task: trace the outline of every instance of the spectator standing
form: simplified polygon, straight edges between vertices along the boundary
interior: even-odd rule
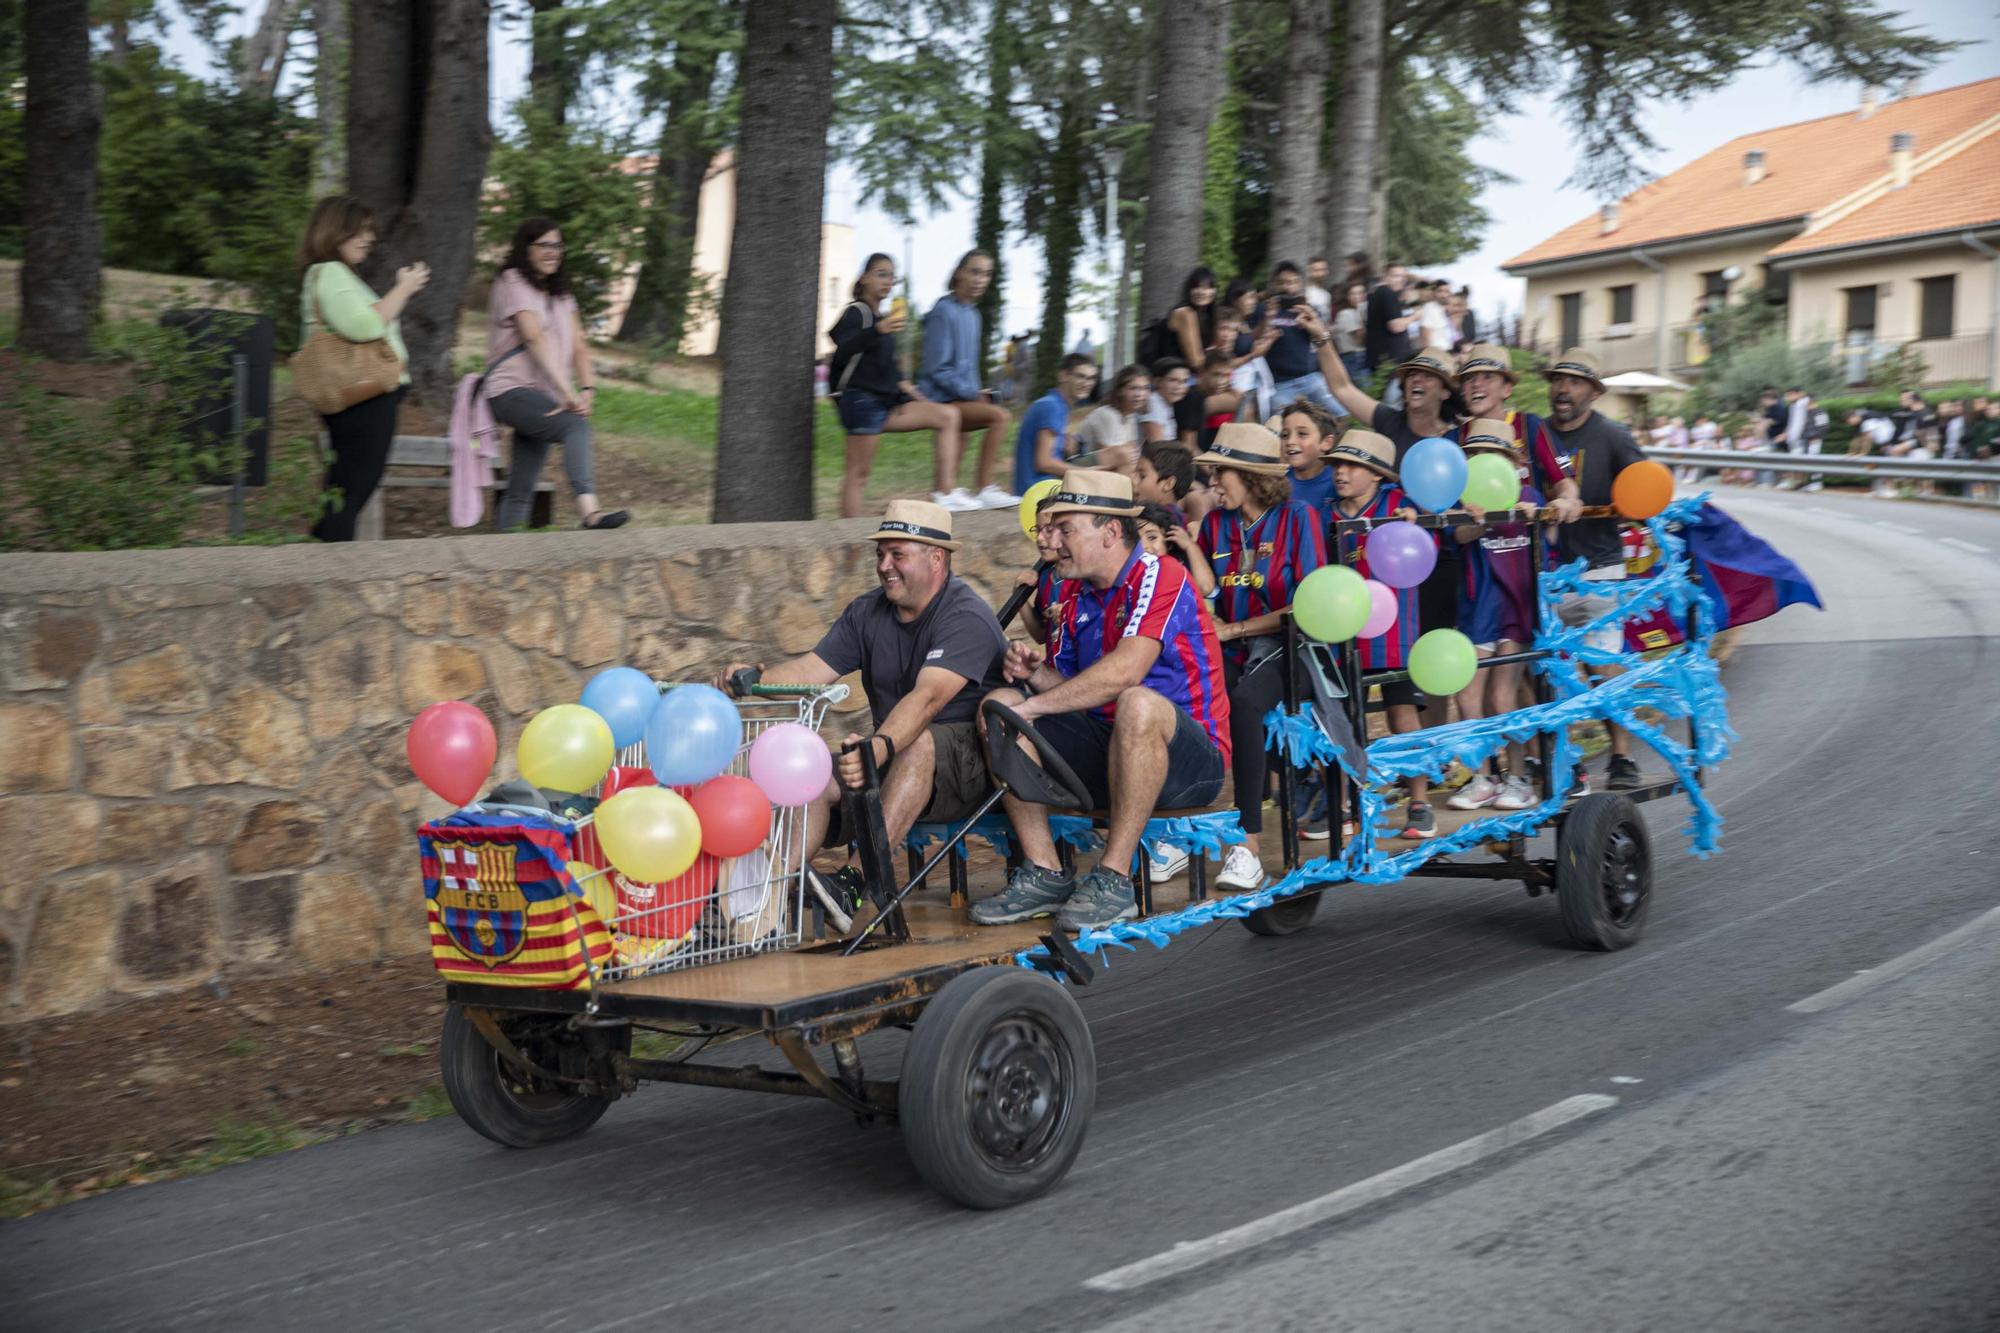
[[[886,432],[934,431],[937,495],[944,495],[960,454],[959,417],[953,409],[925,399],[915,383],[902,376],[896,359],[895,336],[907,326],[908,316],[899,301],[886,316],[878,312],[895,284],[894,260],[878,252],[868,258],[852,289],[853,298],[828,334],[835,347],[830,367],[839,417],[846,432],[846,466],[839,505],[843,517],[860,517],[866,487],[879,437]],[[943,505],[949,510],[977,506]]]
[[[1184,281],[1181,301],[1168,315],[1168,329],[1179,357],[1191,367],[1200,367],[1215,339],[1218,289],[1214,272],[1206,267],[1197,267],[1191,270]]]
[[[566,268],[566,242],[553,220],[539,216],[520,223],[490,292],[486,351],[491,370],[484,385],[496,423],[514,430],[507,488],[499,509],[498,528],[504,532],[519,529],[530,520],[537,481],[550,448],[559,444],[575,503],[585,529],[619,528],[629,519],[626,510],[602,511],[594,491],[591,415],[595,399],[594,369]]]
[[[1076,433],[1078,466],[1130,473],[1141,438],[1140,418],[1148,404],[1152,388],[1150,376],[1144,366],[1128,365],[1117,372],[1101,405],[1089,414]]]
[[[1454,349],[1455,337],[1446,308],[1447,294],[1443,283],[1433,283],[1422,290],[1418,306],[1418,324],[1421,336],[1420,347],[1449,359]]]
[[[1477,342],[1477,319],[1469,304],[1470,299],[1469,288],[1462,287],[1450,294],[1447,305],[1447,313],[1451,322],[1455,351]]]
[[[1383,362],[1399,363],[1409,357],[1412,347],[1410,332],[1413,321],[1404,311],[1402,294],[1409,281],[1407,268],[1398,260],[1387,265],[1381,282],[1369,293],[1365,316],[1364,345],[1366,370],[1372,373]]]
[[[429,280],[429,267],[420,261],[400,269],[390,290],[378,299],[355,272],[372,250],[376,240],[375,215],[357,199],[340,194],[319,200],[310,217],[300,244],[302,342],[320,326],[348,342],[387,341],[402,367],[399,387],[322,417],[332,453],[323,487],[340,495],[339,508],[322,514],[310,532],[320,541],[353,541],[357,517],[379,486],[393,442],[399,405],[409,382],[407,351],[400,332],[399,317],[409,301]]]
[[[940,491],[931,498],[951,511],[1017,507],[1021,497],[993,483],[997,455],[1006,437],[1010,416],[982,384],[983,325],[977,304],[990,286],[994,270],[993,260],[985,251],[974,249],[962,256],[948,281],[947,291],[925,318],[921,368],[916,381],[922,396],[951,409],[958,417],[960,442],[981,436],[975,471],[976,494],[957,485],[958,456],[945,457],[941,448],[937,457]]]
[[[1713,419],[1705,415],[1697,416],[1689,431],[1689,443],[1691,448],[1698,450],[1710,450],[1718,447],[1719,429]],[[1694,465],[1686,465],[1678,470],[1679,480],[1687,484],[1698,484],[1704,475],[1702,469]]]
[[[1341,303],[1330,324],[1335,350],[1353,381],[1365,377],[1368,369],[1365,349],[1368,290],[1366,282],[1354,281],[1343,287]]]
[[[1096,363],[1087,355],[1072,352],[1063,359],[1058,372],[1056,386],[1026,410],[1016,437],[1013,481],[1016,493],[1024,493],[1037,481],[1059,477],[1069,468],[1069,418],[1074,407],[1085,400],[1096,386],[1099,372]]]
[[[1789,407],[1780,401],[1779,393],[1771,387],[1761,390],[1758,415],[1761,423],[1763,448],[1768,451],[1782,453],[1789,452],[1785,440],[1790,417]],[[1771,488],[1778,478],[1774,471],[1766,469],[1757,474],[1759,488]]]
[[[1314,330],[1323,328],[1313,307],[1306,301],[1302,271],[1292,261],[1280,261],[1272,272],[1272,295],[1264,310],[1263,326],[1277,331],[1264,356],[1274,383],[1267,410],[1280,412],[1294,399],[1305,397],[1339,416],[1345,412],[1331,392],[1326,379],[1315,363],[1314,338],[1322,335],[1309,332],[1301,320],[1310,318]]]
[[[1306,280],[1305,295],[1323,322],[1331,322],[1333,315],[1332,304],[1330,265],[1327,259],[1322,256],[1309,259],[1306,269]]]

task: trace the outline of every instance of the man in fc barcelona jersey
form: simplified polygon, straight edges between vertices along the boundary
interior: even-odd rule
[[[1024,857],[1002,893],[973,905],[970,917],[979,924],[1003,924],[1056,914],[1065,929],[1100,927],[1136,914],[1136,894],[1129,874],[1145,823],[1156,809],[1207,805],[1219,795],[1230,752],[1230,717],[1215,626],[1184,566],[1140,549],[1130,480],[1119,473],[1072,469],[1043,512],[1052,522],[1058,576],[1071,581],[1069,594],[1053,610],[1045,649],[1019,640],[1009,647],[1002,674],[1017,687],[995,692],[1058,751],[1111,820],[1101,862],[1079,881],[1061,871],[1045,808],[1007,795],[1005,804]]]

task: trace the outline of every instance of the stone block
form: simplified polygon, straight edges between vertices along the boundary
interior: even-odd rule
[[[85,677],[77,687],[76,700],[76,721],[84,726],[116,725],[125,719],[114,696],[109,675],[100,671]]]
[[[71,786],[75,773],[74,736],[67,709],[62,704],[34,702],[0,702],[0,756],[6,757],[5,787],[12,792],[59,791]]]
[[[210,709],[189,726],[183,751],[168,780],[171,789],[243,783],[280,789],[297,786],[311,757],[301,706],[261,682],[246,682],[218,698]]]
[[[395,653],[397,634],[391,625],[374,619],[349,628],[305,650],[302,655],[307,728],[314,741],[336,738],[356,726],[370,726],[398,720],[402,714],[397,695]]]
[[[257,589],[250,596],[273,619],[284,620],[299,614],[312,603],[312,590],[304,585],[288,584]]]
[[[623,617],[616,611],[613,599],[607,594],[598,594],[584,604],[570,627],[568,658],[575,666],[587,668],[614,663],[622,650],[625,629]]]
[[[519,714],[534,711],[541,706],[536,694],[535,677],[522,653],[503,644],[489,642],[484,649],[483,656],[491,686],[501,709],[510,714]]]
[[[388,785],[382,774],[356,748],[342,747],[324,757],[307,780],[304,788],[318,799],[330,805],[338,806],[377,795],[386,790]]]
[[[502,633],[507,642],[525,650],[535,650],[560,656],[564,648],[564,627],[562,617],[552,590],[540,586],[522,589],[510,596]]]
[[[295,956],[313,966],[335,966],[376,959],[382,955],[382,909],[367,889],[360,875],[348,869],[322,869],[301,875],[297,895],[297,909],[292,935]],[[407,905],[419,923],[424,919],[421,901]]]
[[[485,669],[477,651],[471,647],[457,643],[425,640],[407,643],[403,648],[397,680],[403,707],[410,718],[432,703],[447,700],[464,699],[485,689],[488,683]]]
[[[123,797],[152,797],[166,788],[176,767],[177,739],[174,727],[164,724],[87,729],[80,733],[85,768],[83,785],[95,795]]]
[[[37,1017],[85,1009],[107,998],[114,983],[113,954],[120,913],[118,900],[121,877],[107,871],[50,883],[43,890],[21,968],[21,994],[27,1016]]]
[[[198,658],[228,678],[242,671],[272,636],[272,622],[253,601],[245,597],[230,605],[200,610],[188,619],[183,641],[192,645]]]
[[[412,633],[426,637],[442,635],[448,632],[451,619],[451,592],[448,584],[438,580],[427,580],[402,589],[401,618],[403,626]]]
[[[222,892],[228,964],[269,962],[284,959],[292,943],[298,908],[299,876],[286,874],[232,882]]]
[[[109,863],[134,863],[156,865],[195,846],[190,816],[195,812],[191,807],[154,800],[106,803],[104,813],[100,860]]]
[[[296,627],[302,641],[311,643],[323,640],[371,611],[356,592],[338,584],[329,583],[314,587],[310,605],[301,613]]]
[[[19,676],[10,676],[9,688],[19,690],[63,688],[75,681],[96,657],[102,640],[99,624],[94,615],[43,610],[30,619],[22,636],[23,649],[15,668]],[[10,637],[17,632],[10,623],[3,629]]]
[[[537,700],[535,711],[558,704],[575,702],[581,697],[582,677],[562,661],[539,653],[529,653],[524,655],[528,661]]]
[[[118,912],[116,955],[120,989],[140,991],[191,983],[213,972],[217,962],[218,922],[213,887],[214,865],[210,854],[194,854],[130,885],[122,909]]]
[[[198,805],[186,807],[189,818],[188,841],[195,846],[218,846],[233,842],[243,822],[248,807],[247,803],[225,797],[213,797],[202,800]]]
[[[208,695],[193,655],[182,644],[176,643],[159,650],[126,660],[110,670],[110,682],[113,696],[124,709],[137,713],[181,714],[198,712],[209,704]]]
[[[395,580],[377,580],[361,584],[356,591],[363,606],[369,614],[381,616],[393,616],[400,601],[401,589]]]
[[[415,834],[423,820],[402,813],[394,800],[385,798],[368,804],[350,813],[344,826],[341,849],[333,867],[357,873],[389,904],[415,904],[417,913],[421,917],[422,882]]]
[[[239,875],[310,866],[320,858],[321,830],[327,816],[321,809],[293,800],[269,800],[253,805],[229,850],[228,865],[231,872]]]
[[[0,838],[7,850],[7,870],[0,877],[0,918],[11,918],[26,907],[33,894],[44,880],[63,871],[110,859],[102,853],[100,835],[103,819],[98,802],[88,797],[67,793],[50,795],[0,796]]]
[[[508,600],[497,588],[462,577],[451,585],[450,632],[455,637],[489,637],[496,626],[503,622],[507,614]]]
[[[662,681],[705,679],[726,662],[731,655],[725,642],[702,634],[682,632],[678,625],[639,631],[626,651],[626,663]],[[744,659],[771,661],[771,657],[749,653]]]

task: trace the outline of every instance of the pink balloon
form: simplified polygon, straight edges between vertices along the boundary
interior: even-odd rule
[[[747,763],[751,779],[775,807],[804,806],[823,792],[832,775],[832,753],[818,733],[798,723],[782,723],[766,729],[751,746]]]
[[[1431,574],[1437,559],[1437,544],[1428,532],[1407,521],[1397,520],[1378,526],[1367,537],[1366,554],[1370,572],[1374,578],[1393,588],[1406,589],[1419,585]]]
[[[477,707],[462,701],[448,701],[430,705],[415,718],[406,739],[406,753],[413,771],[426,787],[455,806],[470,804],[490,773],[496,758],[497,742],[491,723]]]
[[[1387,632],[1396,623],[1399,611],[1397,592],[1389,586],[1375,579],[1367,579],[1365,584],[1371,599],[1371,612],[1358,636],[1362,638],[1375,638]]]

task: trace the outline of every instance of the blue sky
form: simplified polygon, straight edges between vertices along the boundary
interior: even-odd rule
[[[1517,177],[1515,185],[1490,187],[1482,201],[1494,219],[1478,252],[1433,272],[1473,288],[1475,307],[1486,317],[1519,312],[1521,284],[1499,271],[1498,264],[1556,230],[1595,211],[1600,200],[1562,185],[1571,168],[1570,155],[1548,151],[1550,142],[1568,140],[1560,119],[1546,99],[1530,99],[1516,115],[1498,119],[1474,144],[1474,156]],[[1861,88],[1849,82],[1811,83],[1784,63],[1768,62],[1713,94],[1681,105],[1655,105],[1646,117],[1659,148],[1644,164],[1658,175],[1671,171],[1737,134],[1852,109],[1858,102]],[[825,216],[855,226],[857,252],[910,253],[913,290],[921,297],[939,291],[955,259],[971,245],[975,202],[969,195],[905,228],[878,210],[858,205],[857,181],[844,165],[835,164],[829,175]],[[1902,7],[1904,23],[1935,35],[1979,43],[1954,53],[1919,82],[1918,91],[1930,91],[1992,75],[1996,65],[1996,38],[2000,38],[2000,4],[1993,0],[1916,0]],[[1008,287],[1004,333],[1032,327],[1040,314],[1040,249],[1016,233],[1007,245]],[[492,56],[495,118],[524,86],[527,62],[522,30],[496,35]],[[189,36],[177,33],[168,45],[190,67],[202,64],[207,56]],[[1071,338],[1080,323],[1102,340],[1104,320],[1072,310]]]

